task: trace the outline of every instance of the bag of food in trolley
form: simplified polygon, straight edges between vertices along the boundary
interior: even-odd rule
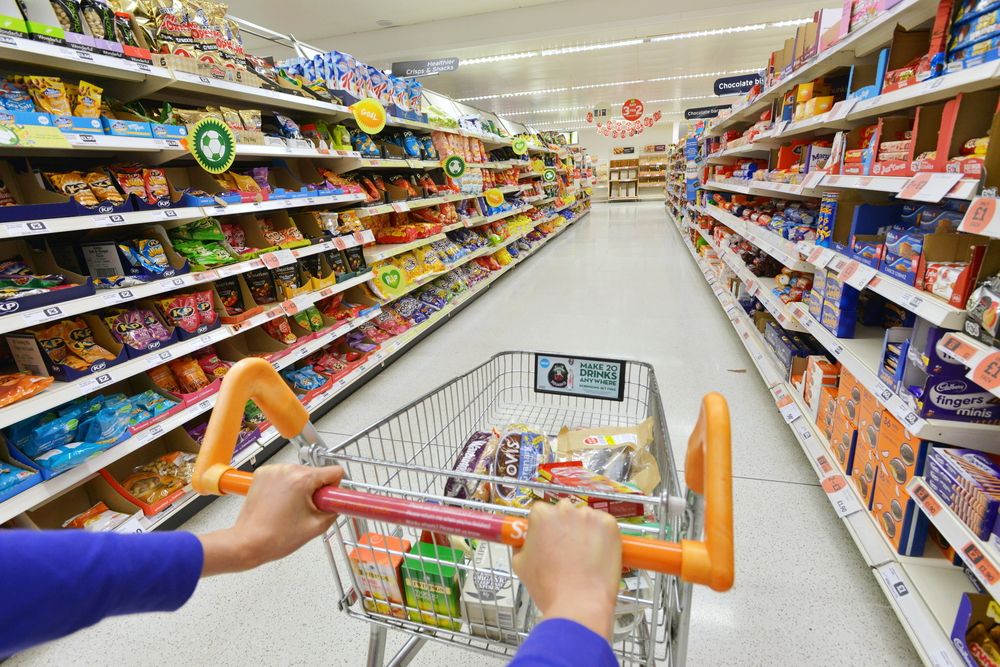
[[[556,444],[556,459],[563,461],[580,461],[589,470],[619,483],[629,483],[648,495],[653,493],[661,480],[657,462],[650,450],[654,441],[652,416],[635,425],[626,427],[573,428],[565,426],[559,432]]]
[[[534,479],[538,473],[538,465],[552,461],[552,451],[547,436],[539,430],[525,424],[511,424],[506,426],[500,436],[494,461],[492,475],[501,478],[508,478],[514,481],[529,481]],[[508,484],[495,483],[491,489],[491,499],[494,504],[523,508],[529,507],[535,499],[530,487]]]

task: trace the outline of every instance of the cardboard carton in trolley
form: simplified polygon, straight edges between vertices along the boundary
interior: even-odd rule
[[[349,561],[358,583],[364,607],[368,611],[405,618],[403,589],[401,583],[401,566],[404,556],[410,549],[411,543],[407,540],[375,533],[367,533],[359,539],[357,547],[349,553]]]
[[[459,599],[464,571],[457,567],[465,557],[461,552],[450,548],[418,541],[404,559],[402,568],[408,620],[457,631],[462,625]]]
[[[511,642],[517,642],[517,613],[520,594],[520,583],[513,577],[509,547],[484,541],[479,543],[473,558],[473,571],[468,574],[462,588],[461,601],[463,614],[470,632],[476,636]]]

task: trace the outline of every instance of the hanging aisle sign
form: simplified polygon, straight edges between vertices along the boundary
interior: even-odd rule
[[[684,117],[686,120],[705,119],[715,118],[721,111],[731,109],[733,105],[717,105],[715,106],[695,108],[686,109],[684,112]]]
[[[621,110],[622,116],[625,120],[632,122],[640,120],[643,116],[644,110],[644,106],[642,102],[635,98],[630,98],[624,102]]]
[[[741,95],[751,90],[754,86],[762,83],[763,80],[759,73],[750,74],[720,78],[715,81],[713,87],[714,93],[718,96]]]
[[[458,70],[459,64],[459,59],[454,57],[429,60],[405,61],[392,63],[391,70],[392,75],[400,78],[425,76]]]

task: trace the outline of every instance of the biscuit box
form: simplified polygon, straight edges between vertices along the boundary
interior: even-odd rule
[[[856,425],[846,417],[843,408],[845,403],[839,402],[832,418],[833,426],[829,440],[834,457],[844,473],[850,475],[853,469],[858,433]]]
[[[820,431],[823,433],[828,442],[832,442],[833,434],[835,413],[838,404],[837,397],[837,389],[832,387],[823,387],[821,394],[819,406],[815,422]]]
[[[879,429],[876,447],[879,453],[879,457],[888,467],[888,471],[897,484],[904,486],[915,476],[920,475],[923,471],[929,445],[928,441],[922,440],[908,431],[903,424],[892,416],[888,411],[883,411],[881,419],[881,428]]]
[[[405,619],[403,592],[400,569],[404,556],[410,549],[410,542],[406,540],[374,533],[367,533],[360,538],[357,545],[348,555],[351,567],[354,572],[365,609],[369,611]]]
[[[407,616],[409,620],[452,630],[459,630],[462,625],[459,601],[463,571],[458,567],[464,557],[460,551],[426,542],[417,542],[403,560],[402,570],[407,608]]]
[[[884,461],[880,461],[872,500],[871,511],[883,532],[896,549],[899,554],[909,556],[918,556],[922,555],[928,532],[929,520],[926,514],[918,508],[915,502],[911,500],[905,486],[897,484]]]
[[[818,355],[812,355],[806,358],[806,368],[803,378],[803,397],[811,416],[815,419],[821,407],[823,390],[827,388],[837,388],[839,373],[839,365],[828,361],[825,357]]]
[[[878,478],[879,470],[877,454],[874,448],[869,447],[858,441],[855,447],[855,453],[850,478],[861,498],[866,509],[870,510],[872,506],[874,488]]]
[[[862,398],[862,392],[868,392],[847,369],[842,366],[841,371],[837,397],[839,403],[844,403],[845,414],[852,423],[857,425],[858,415]]]

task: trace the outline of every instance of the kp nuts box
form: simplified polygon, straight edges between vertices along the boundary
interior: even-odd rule
[[[470,632],[475,636],[517,643],[517,611],[520,594],[520,583],[513,578],[509,547],[485,541],[479,543],[473,558],[473,570],[467,573],[462,589],[461,598],[462,611]]]
[[[842,367],[838,389],[838,402],[844,404],[845,414],[850,421],[856,425],[862,397],[862,392],[867,391],[847,369]]]
[[[878,435],[883,418],[883,410],[881,405],[873,394],[863,387],[859,387],[861,398],[857,414],[857,423],[859,436],[867,447],[876,447],[878,440]]]
[[[838,404],[836,388],[824,387],[821,394],[820,403],[817,414],[815,423],[827,440],[828,442],[832,442],[834,426],[834,420],[836,411]]]
[[[452,630],[460,630],[462,623],[459,600],[463,576],[463,572],[458,566],[465,558],[461,552],[450,548],[424,542],[417,542],[403,560],[402,570],[407,608],[407,616],[409,620]]]
[[[872,506],[874,488],[879,474],[878,458],[875,449],[866,446],[859,441],[856,445],[854,459],[850,477],[852,483],[858,491],[866,508],[870,510]]]
[[[914,436],[897,420],[886,410],[882,414],[882,422],[876,446],[880,459],[896,484],[904,487],[912,477],[923,473],[929,443]]]
[[[922,555],[927,536],[929,521],[927,515],[922,512],[910,498],[904,486],[897,483],[883,460],[879,466],[871,509],[872,514],[882,530],[899,554],[909,556],[918,556]]]
[[[410,541],[374,533],[367,533],[360,538],[357,546],[348,555],[351,567],[357,580],[364,607],[369,611],[405,619],[403,591],[401,583],[401,566],[404,556],[410,549]]]
[[[842,409],[844,404],[839,402],[837,408],[834,412],[832,419],[833,425],[829,442],[835,458],[840,467],[845,474],[851,475],[854,463],[858,433],[856,425],[846,417]]]

